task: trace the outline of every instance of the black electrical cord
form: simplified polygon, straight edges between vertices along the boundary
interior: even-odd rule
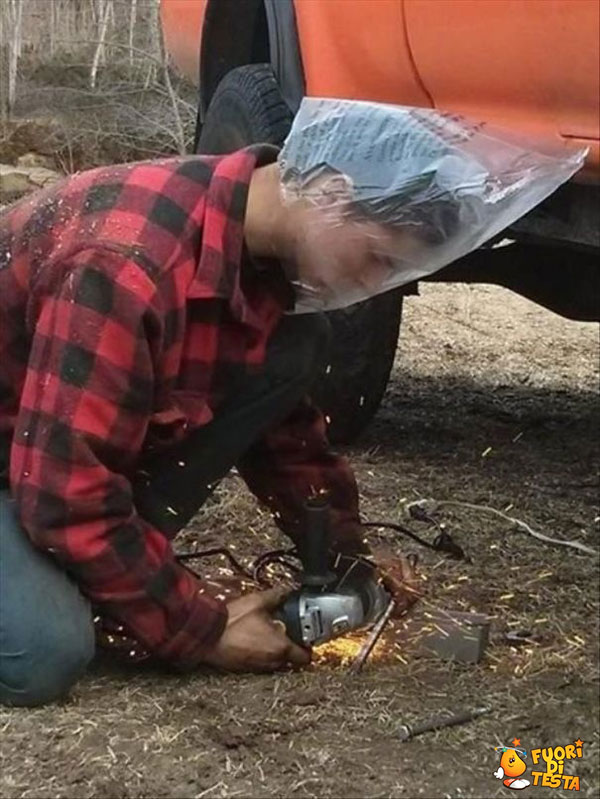
[[[302,570],[297,562],[298,558],[295,547],[286,549],[272,550],[259,555],[253,562],[251,568],[254,580],[260,584],[268,584],[269,580],[265,579],[263,572],[267,567],[276,563],[284,566],[294,576],[299,576]]]
[[[363,522],[361,526],[368,527],[375,527],[391,529],[409,537],[416,542],[425,547],[431,549],[448,554],[454,559],[460,560],[462,559],[469,560],[461,546],[457,544],[449,533],[434,522],[438,528],[439,532],[432,542],[421,537],[408,528],[398,523],[386,522]]]
[[[231,552],[227,547],[215,547],[204,550],[198,550],[193,552],[176,554],[176,559],[192,573],[197,576],[199,576],[195,571],[184,564],[188,561],[218,555],[226,557],[234,571],[250,580],[254,579],[253,573],[244,567]]]
[[[209,549],[177,554],[176,559],[191,573],[201,579],[200,574],[186,564],[190,561],[218,555],[224,556],[228,561],[234,572],[247,579],[263,585],[268,585],[269,581],[264,576],[263,572],[270,564],[279,563],[295,575],[300,574],[301,568],[296,564],[297,556],[295,548],[286,548],[267,551],[256,557],[252,562],[249,568],[244,567],[240,561],[235,557],[227,547],[215,547]]]
[[[229,562],[234,571],[240,575],[261,585],[268,585],[269,581],[264,577],[264,572],[267,567],[276,563],[282,565],[294,576],[298,576],[302,570],[298,563],[298,554],[295,547],[271,550],[258,555],[252,562],[249,568],[244,567],[227,547],[215,547],[204,550],[178,554],[176,559],[196,577],[202,577],[196,571],[186,565],[188,561],[218,555],[224,556]],[[427,522],[436,527],[439,532],[432,541],[426,540],[402,524],[390,522],[361,522],[362,527],[391,529],[408,537],[420,545],[433,550],[447,554],[454,559],[470,561],[461,546],[456,543],[448,531],[438,524],[436,520],[429,516],[421,509],[417,507],[415,511],[411,507],[411,515],[419,521]]]

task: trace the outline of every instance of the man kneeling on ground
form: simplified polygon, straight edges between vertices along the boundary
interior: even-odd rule
[[[202,583],[176,561],[170,541],[200,507],[216,483],[235,465],[253,493],[272,510],[282,530],[297,541],[303,501],[317,490],[329,492],[334,548],[346,553],[367,552],[359,520],[357,487],[349,464],[329,450],[323,416],[309,399],[311,384],[327,360],[328,320],[320,313],[294,315],[295,284],[318,285],[325,293],[341,284],[376,293],[389,268],[374,247],[376,222],[332,225],[314,237],[315,207],[283,203],[275,148],[258,146],[219,158],[194,156],[101,168],[76,175],[13,206],[0,219],[0,702],[19,705],[37,705],[65,695],[94,655],[94,612],[114,620],[154,656],[182,670],[206,663],[227,670],[268,670],[309,663],[311,653],[291,642],[270,615],[284,595],[276,589],[225,602],[202,590]],[[400,570],[410,584],[410,568],[400,559]]]

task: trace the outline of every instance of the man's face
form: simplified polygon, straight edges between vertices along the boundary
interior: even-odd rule
[[[288,205],[288,271],[304,301],[311,297],[313,307],[338,307],[370,297],[382,291],[387,279],[403,268],[401,264],[411,261],[419,245],[413,229],[396,226],[386,226],[375,221],[357,217],[353,212],[354,188],[348,176],[328,171],[298,185],[292,181],[284,186],[283,195]]]
[[[313,290],[329,305],[335,298],[360,296],[364,298],[372,296],[380,292],[387,279],[400,267],[401,261],[410,261],[418,245],[413,233],[407,229],[387,227],[371,221],[361,221],[351,217],[346,213],[343,206],[324,208],[306,208],[298,215],[291,258],[297,282]]]

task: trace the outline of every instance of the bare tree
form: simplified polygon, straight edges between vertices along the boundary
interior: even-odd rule
[[[49,30],[49,52],[51,57],[53,57],[55,53],[56,24],[57,12],[58,11],[56,3],[51,3],[50,13]]]
[[[5,7],[0,7],[0,119],[5,120],[8,115],[8,85],[7,81],[8,71],[8,21]]]
[[[0,8],[0,113],[4,119],[9,116],[15,104],[19,58],[21,54],[22,44],[23,0],[4,0]]]
[[[159,14],[159,0],[150,0],[149,9],[148,31],[149,35],[148,47],[151,58],[148,68],[145,85],[148,87],[156,80],[157,74],[157,66],[163,61],[163,53],[161,32]]]
[[[114,10],[112,0],[98,0],[97,13],[98,35],[98,39],[90,71],[90,86],[93,90],[96,85],[97,73],[100,62],[105,62],[105,49],[106,37],[109,21]]]
[[[16,76],[18,61],[22,52],[22,33],[23,11],[23,0],[9,0],[9,5],[11,9],[13,21],[13,48],[15,55],[14,81],[16,86]]]
[[[131,0],[128,41],[129,45],[129,63],[130,67],[133,67],[134,57],[133,44],[134,46],[134,32],[137,14],[137,0]]]

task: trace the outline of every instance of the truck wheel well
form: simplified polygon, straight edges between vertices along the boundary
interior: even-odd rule
[[[270,62],[269,34],[264,0],[244,0],[243,4],[237,0],[209,0],[206,11],[202,35],[200,66],[200,114],[203,119],[211,99],[219,83],[228,72],[235,68],[246,64]]]
[[[203,122],[210,101],[217,87],[225,75],[233,69],[249,64],[267,63],[271,65],[283,97],[291,112],[296,112],[305,93],[305,79],[293,0],[243,0],[208,0],[202,33],[199,82],[200,88],[199,121]]]

